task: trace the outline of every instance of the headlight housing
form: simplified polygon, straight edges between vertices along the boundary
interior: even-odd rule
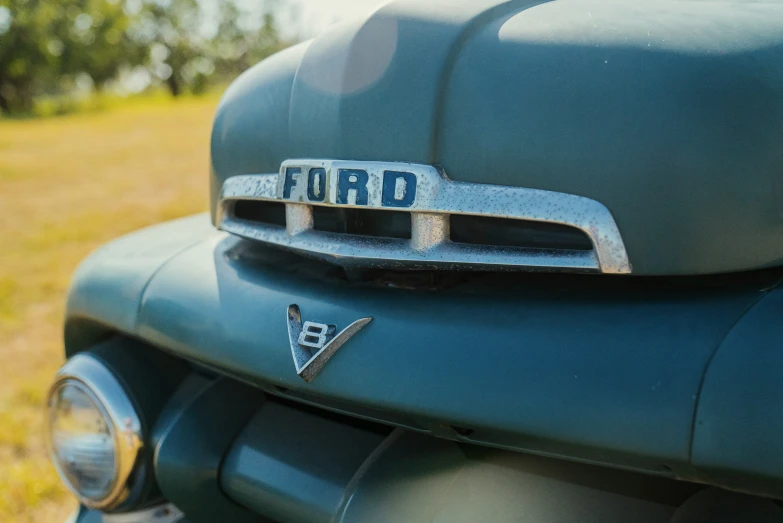
[[[128,497],[130,480],[139,460],[139,454],[143,444],[141,421],[132,401],[122,385],[113,374],[100,360],[88,354],[79,354],[70,359],[59,371],[49,392],[47,404],[47,421],[50,456],[62,480],[83,504],[91,508],[107,510],[117,506]]]

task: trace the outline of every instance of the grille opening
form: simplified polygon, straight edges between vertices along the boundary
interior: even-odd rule
[[[246,200],[239,200],[234,203],[234,208],[233,213],[236,218],[272,225],[286,227],[286,221],[285,204],[277,202]]]
[[[314,229],[319,231],[368,236],[407,239],[411,239],[411,216],[409,212],[361,209],[353,209],[313,206]]]
[[[589,236],[582,231],[571,226],[542,222],[502,218],[461,215],[450,215],[450,238],[453,242],[469,244],[527,248],[548,249],[592,250],[593,246]]]

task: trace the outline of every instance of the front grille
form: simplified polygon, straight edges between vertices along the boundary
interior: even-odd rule
[[[631,269],[622,239],[610,212],[599,202],[579,196],[527,188],[453,182],[437,167],[416,164],[325,160],[290,160],[283,163],[280,174],[243,175],[231,177],[224,182],[216,211],[216,223],[219,228],[234,234],[349,267],[404,269],[536,270],[617,273],[629,273]]]
[[[467,215],[451,215],[449,219],[450,241],[463,244],[527,249],[570,250],[588,251],[592,249],[590,238],[577,228],[557,224]],[[408,212],[314,206],[312,210],[314,231],[381,238],[412,239],[411,216]],[[277,202],[240,200],[235,203],[233,213],[236,218],[264,225],[286,227],[285,204]]]

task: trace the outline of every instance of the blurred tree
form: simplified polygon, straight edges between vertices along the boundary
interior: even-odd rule
[[[0,0],[0,110],[5,112],[30,110],[35,96],[54,93],[73,86],[75,77],[80,74],[85,75],[99,89],[116,76],[121,67],[140,62],[144,57],[134,42],[128,38],[126,32],[131,20],[118,0],[62,0],[55,2],[36,0]]]
[[[205,89],[209,79],[216,74],[220,77],[234,76],[256,62],[288,45],[279,35],[273,12],[278,2],[255,2],[251,5],[237,0],[222,0],[213,5],[217,12],[207,13],[204,0],[144,0],[144,7],[138,23],[131,31],[136,43],[149,48],[148,65],[153,75],[165,83],[174,97],[178,96],[186,90],[197,94]],[[208,26],[215,26],[210,37]]]
[[[237,2],[222,2],[221,6],[217,33],[211,43],[216,72],[221,76],[235,76],[264,58],[288,46],[292,42],[287,42],[280,36],[273,10],[277,7],[278,2],[271,2],[262,9],[255,9],[250,12],[241,10]]]
[[[123,3],[118,0],[82,0],[66,9],[63,31],[67,32],[67,39],[62,45],[60,75],[69,75],[83,73],[88,75],[96,88],[100,89],[116,77],[121,67],[142,64],[145,58],[144,49],[139,47],[128,35],[128,30],[134,20],[124,8]]]
[[[201,18],[201,10],[198,0],[145,0],[138,24],[130,31],[137,44],[147,47],[147,63],[153,75],[165,83],[173,96],[180,96],[189,80],[183,74],[188,64],[204,54],[206,45],[200,32]]]
[[[59,64],[59,54],[56,46],[49,43],[56,40],[59,27],[58,19],[62,9],[56,5],[41,5],[33,0],[0,0],[0,110],[7,113],[14,109],[30,109],[35,91],[56,79],[56,70]]]
[[[165,84],[174,97],[186,92],[200,93],[214,80],[234,76],[254,63],[288,45],[279,34],[274,14],[281,0],[122,0],[0,0],[0,112],[29,111],[36,96],[93,88],[100,90],[116,79],[121,71],[129,71],[143,64],[152,78]]]

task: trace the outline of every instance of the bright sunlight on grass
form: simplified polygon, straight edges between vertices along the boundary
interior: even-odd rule
[[[0,471],[0,522],[63,522],[76,505],[72,497],[64,490],[46,456],[43,435],[43,398],[48,384],[63,360],[61,334],[65,295],[72,270],[91,250],[116,236],[164,220],[206,210],[209,133],[216,97],[164,102],[156,99],[144,102],[135,101],[107,111],[36,120],[0,121],[0,337]]]

